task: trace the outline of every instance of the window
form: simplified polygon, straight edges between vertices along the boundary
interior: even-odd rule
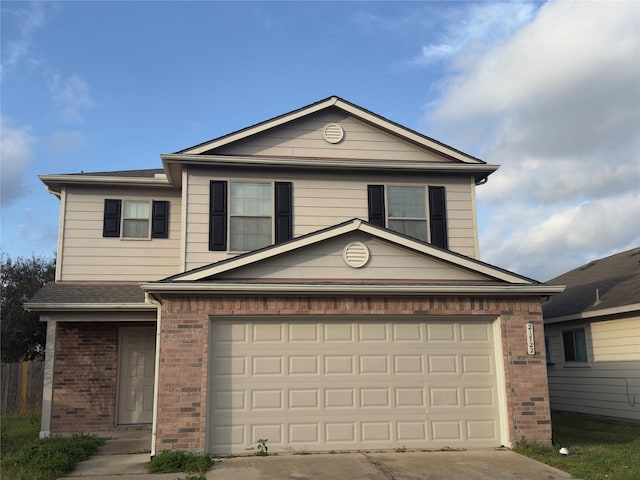
[[[441,186],[398,186],[368,185],[368,196],[369,221],[373,224],[387,228],[423,241],[427,241],[441,248],[448,248],[448,240],[446,218],[446,209],[445,188]],[[427,204],[429,214],[427,218]]]
[[[275,237],[275,243],[281,243],[292,238],[292,184],[288,182],[263,183],[259,182],[232,182],[213,180],[210,184],[209,250],[217,251],[252,251],[272,244]]]
[[[122,238],[148,238],[149,234],[149,212],[150,214],[149,202],[145,201],[130,201],[124,200]]]
[[[272,244],[272,216],[273,212],[272,199],[272,185],[265,183],[234,183],[230,184],[230,232],[229,239],[230,249],[234,251],[250,251]]]
[[[564,356],[566,362],[588,362],[585,331],[584,328],[576,328],[578,329],[566,330],[562,332]]]
[[[169,201],[163,201],[105,199],[104,207],[103,236],[108,237],[129,238],[133,239],[140,238],[145,239],[150,238],[168,238]]]
[[[427,242],[427,224],[425,198],[425,189],[422,187],[411,187],[387,186],[387,204],[388,208],[387,223],[388,228],[398,232]]]

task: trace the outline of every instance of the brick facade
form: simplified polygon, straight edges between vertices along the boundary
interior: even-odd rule
[[[120,322],[58,322],[57,327],[54,373],[51,431],[57,433],[91,433],[113,430],[116,425],[116,411],[119,328],[129,326],[153,326],[155,323],[143,322],[128,323]]]
[[[216,297],[167,297],[162,302],[159,385],[156,451],[171,449],[204,450],[207,426],[206,409],[207,398],[209,317],[214,316],[251,315],[256,316],[299,315],[372,315],[445,317],[450,316],[500,316],[506,391],[509,440],[513,442],[525,441],[551,444],[551,422],[547,384],[543,326],[540,300],[536,297],[475,298],[463,297],[381,297],[375,296],[311,297],[259,296],[245,297],[235,296],[226,298]],[[527,355],[526,323],[534,324],[536,355]]]

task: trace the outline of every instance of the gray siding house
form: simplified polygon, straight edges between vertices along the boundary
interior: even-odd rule
[[[545,328],[550,396],[552,409],[570,411],[640,421],[640,247],[596,260],[550,280],[548,283],[566,285],[566,291],[555,296],[543,306]]]

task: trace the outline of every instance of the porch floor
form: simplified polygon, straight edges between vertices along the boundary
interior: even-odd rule
[[[102,433],[98,433],[97,436],[103,437],[108,439],[106,443],[97,450],[96,455],[111,455],[141,453],[149,453],[151,445],[151,429],[146,430],[118,430]]]

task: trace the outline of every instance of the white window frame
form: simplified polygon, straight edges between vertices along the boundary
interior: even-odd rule
[[[120,232],[121,232],[120,238],[124,240],[150,240],[151,238],[152,203],[150,200],[134,199],[130,198],[131,199],[122,199],[121,228]],[[125,222],[128,220],[146,220],[138,217],[126,217],[126,203],[138,203],[140,204],[147,203],[148,214],[146,218],[147,228],[146,236],[125,236]]]
[[[404,232],[397,232],[406,235],[407,235],[422,241],[428,242],[430,238],[429,211],[429,201],[428,197],[429,185],[425,184],[402,185],[396,184],[384,184],[385,188],[385,219],[387,227],[392,230],[395,231],[390,225],[390,221],[396,220],[401,221],[423,221],[425,226],[425,233],[426,237],[423,239],[415,237]],[[399,188],[419,188],[423,190],[424,210],[425,215],[423,218],[415,217],[390,217],[390,189]]]
[[[227,201],[228,209],[227,215],[228,221],[227,235],[228,251],[232,253],[250,251],[266,247],[274,243],[275,233],[274,203],[275,201],[275,182],[271,181],[265,181],[241,179],[231,180],[229,178],[228,183]],[[233,213],[234,203],[232,196],[233,186],[238,184],[247,185],[269,185],[269,215],[250,215]],[[270,222],[270,235],[268,243],[254,248],[234,248],[233,241],[233,218],[268,218]]]

